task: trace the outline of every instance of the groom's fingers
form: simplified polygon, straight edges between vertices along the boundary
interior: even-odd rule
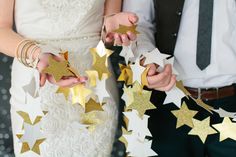
[[[155,64],[149,64],[151,65],[147,65],[150,67],[148,71],[148,76],[152,76],[156,74],[157,68]]]
[[[133,24],[137,24],[138,20],[139,20],[138,16],[134,13],[127,13],[129,14],[128,17],[129,21]]]
[[[175,86],[176,82],[176,76],[174,75],[172,75],[170,83],[166,86],[165,87],[157,88],[154,90],[165,91],[169,91]]]

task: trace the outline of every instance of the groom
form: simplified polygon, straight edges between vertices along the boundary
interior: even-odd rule
[[[236,112],[236,90],[235,86],[236,80],[236,29],[235,25],[236,15],[236,0],[168,0],[124,0],[124,11],[134,12],[140,17],[139,30],[141,34],[138,40],[138,46],[141,52],[151,51],[156,47],[163,53],[174,55],[175,59],[174,66],[180,74],[180,78],[193,97],[199,98],[216,109],[222,108],[227,111],[232,112]],[[209,135],[204,145],[197,136],[188,136],[188,132],[192,129],[186,126],[176,129],[176,119],[170,111],[178,109],[172,104],[162,105],[165,95],[162,91],[170,90],[173,85],[174,76],[170,65],[167,65],[162,73],[155,73],[152,69],[149,73],[148,79],[151,84],[152,88],[157,90],[153,93],[152,101],[157,105],[157,110],[151,111],[147,114],[150,114],[149,127],[153,136],[153,143],[152,148],[162,157],[232,157],[236,152],[236,141],[229,138],[219,143],[219,134]],[[194,104],[194,101],[185,99],[190,109],[200,111],[195,117],[199,120],[202,120],[211,115],[211,124],[221,123],[222,121],[218,114],[210,114]],[[156,97],[162,95],[162,99]]]

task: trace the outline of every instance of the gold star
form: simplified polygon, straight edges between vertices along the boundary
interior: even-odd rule
[[[101,105],[101,104],[98,103],[91,98],[90,99],[86,104],[85,107],[85,113],[91,112],[94,111],[104,111]]]
[[[61,56],[62,57],[67,61],[69,60],[69,52],[67,51],[66,51],[59,53]]]
[[[193,129],[187,134],[191,135],[195,135],[199,136],[199,137],[204,144],[208,135],[215,134],[217,133],[214,129],[210,127],[210,117],[207,118],[205,120],[201,121],[194,119],[193,120],[193,125],[194,125]]]
[[[44,73],[45,73],[52,75],[55,79],[57,83],[63,76],[74,76],[74,75],[68,68],[68,62],[66,61],[61,61],[59,62],[54,59],[51,56],[49,59],[49,66],[44,69],[43,72]]]
[[[86,88],[85,85],[81,84],[78,85],[77,85],[74,87],[70,88],[72,96],[72,104],[80,103],[79,104],[83,106],[85,109],[85,103],[86,105],[87,98],[92,92],[91,90]]]
[[[216,129],[216,130],[220,132],[220,142],[228,138],[230,138],[234,140],[236,140],[236,123],[234,123],[229,119],[231,118],[226,117],[221,124],[216,124],[212,126]]]
[[[86,125],[90,125],[87,127],[90,132],[93,132],[96,128],[96,127],[99,123],[100,125],[102,121],[98,118],[97,117],[96,112],[94,111],[92,112],[86,113],[81,115],[81,123]]]
[[[104,73],[106,77],[109,77],[110,75],[110,71],[108,70],[107,55],[105,55],[101,57],[95,52],[92,52],[91,50],[91,52],[93,56],[93,62],[94,60],[93,66],[93,70],[96,70],[98,73],[99,79],[101,80],[103,75]]]
[[[126,85],[132,85],[133,83],[133,75],[130,65],[127,66],[120,64],[119,65],[121,72],[120,77],[119,75],[118,81],[124,81]]]
[[[212,111],[213,109],[214,111],[214,108],[205,103],[200,99],[199,98],[197,99],[192,98],[196,103],[198,105],[203,108],[210,113],[213,114]]]
[[[59,94],[60,93],[62,93],[65,97],[65,98],[67,101],[70,93],[70,88],[64,87],[66,88],[62,87],[59,87],[57,91],[55,92]]]
[[[141,34],[136,30],[137,26],[138,25],[127,26],[123,25],[119,25],[119,28],[113,31],[116,33],[125,34],[130,31],[131,32],[137,35],[137,34]]]
[[[197,111],[195,111],[189,110],[185,102],[183,102],[183,104],[180,109],[181,110],[177,110],[171,111],[173,115],[174,114],[177,119],[177,123],[176,128],[178,128],[184,125],[186,125],[192,128],[193,126],[192,118],[197,114]]]
[[[176,87],[179,88],[183,93],[184,91],[184,93],[187,97],[188,99],[188,96],[192,96],[191,95],[189,92],[184,86],[182,81],[177,81],[176,83]]]
[[[128,106],[127,109],[128,110],[133,109],[138,111],[139,112],[139,116],[142,118],[147,109],[148,110],[155,109],[157,108],[150,102],[150,99],[152,92],[146,91],[141,92],[143,93],[135,92],[133,93],[134,99],[133,103]]]
[[[86,72],[88,76],[89,82],[90,87],[95,87],[96,86],[96,82],[98,77],[98,72],[96,71],[86,71]]]

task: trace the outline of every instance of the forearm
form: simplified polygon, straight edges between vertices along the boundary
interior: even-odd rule
[[[106,0],[105,5],[104,11],[104,15],[110,15],[115,13],[119,13],[121,11],[122,5],[122,0]]]

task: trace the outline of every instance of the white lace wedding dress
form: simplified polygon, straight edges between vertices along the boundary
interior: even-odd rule
[[[27,38],[35,40],[44,44],[50,45],[60,49],[69,51],[69,59],[72,66],[78,69],[81,74],[85,74],[85,70],[91,69],[92,59],[89,49],[96,46],[100,39],[100,35],[103,19],[103,13],[105,0],[15,0],[15,21],[18,33]],[[40,95],[42,102],[42,109],[49,112],[42,120],[42,132],[46,136],[46,140],[40,146],[41,157],[106,157],[110,156],[115,135],[115,131],[117,126],[117,91],[113,77],[107,81],[107,88],[112,93],[112,97],[108,101],[103,107],[105,111],[99,116],[105,121],[96,127],[94,133],[87,130],[81,130],[73,125],[80,122],[80,115],[83,113],[81,105],[73,105],[61,94],[56,94],[57,87],[48,83],[40,90]],[[21,65],[15,58],[12,68],[12,86],[10,91],[12,95],[11,100],[12,127],[14,138],[14,147],[16,157],[33,157],[38,155],[31,151],[21,154],[21,144],[16,136],[22,129],[23,119],[17,113],[20,109],[20,105],[24,104],[26,94],[22,88],[29,83],[34,75],[34,71]]]

